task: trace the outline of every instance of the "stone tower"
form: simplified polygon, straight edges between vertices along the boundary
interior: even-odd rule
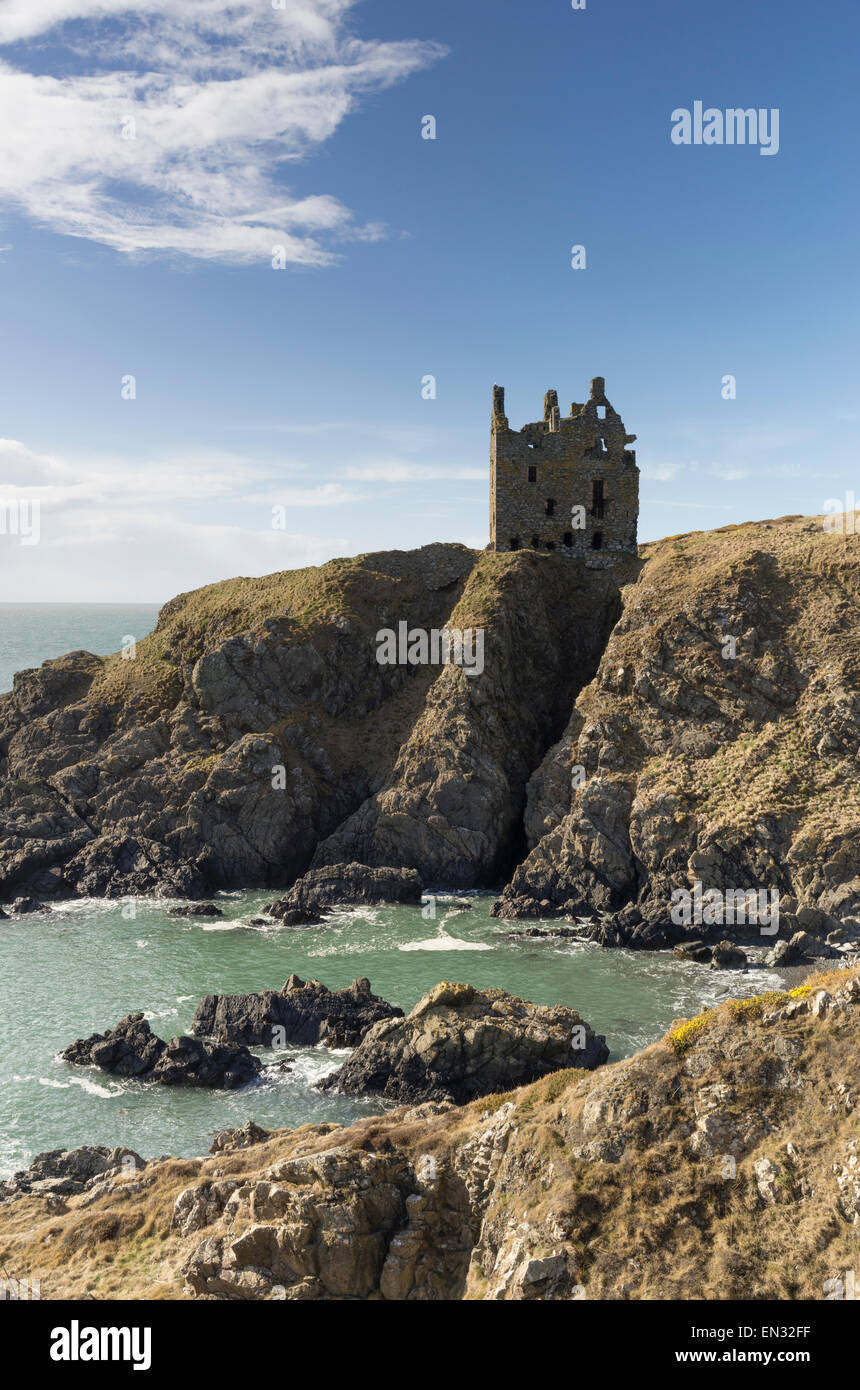
[[[625,447],[636,440],[606,398],[604,378],[598,377],[591,381],[590,398],[584,405],[573,403],[568,417],[560,417],[556,390],[546,392],[543,420],[512,431],[505,414],[504,387],[494,386],[491,438],[490,511],[490,547],[501,552],[524,548],[555,550],[571,555],[600,552],[637,552],[638,474],[635,451]]]

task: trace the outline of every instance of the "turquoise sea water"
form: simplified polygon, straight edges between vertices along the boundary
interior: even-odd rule
[[[35,1152],[85,1143],[126,1144],[147,1157],[167,1153],[189,1156],[206,1152],[215,1131],[253,1119],[270,1128],[323,1120],[342,1122],[380,1109],[380,1103],[315,1092],[312,1083],[344,1058],[323,1049],[288,1049],[295,1066],[238,1093],[175,1090],[118,1079],[57,1060],[57,1051],[75,1039],[114,1026],[128,1011],[144,1009],[160,1036],[186,1032],[201,995],[279,988],[292,971],[337,989],[367,975],[376,993],[407,1010],[440,979],[463,980],[480,987],[499,986],[540,1004],[562,1003],[576,1008],[608,1041],[614,1058],[627,1055],[663,1034],[674,1018],[689,1016],[729,995],[752,993],[779,984],[773,972],[714,972],[666,954],[613,952],[567,940],[506,940],[510,927],[489,917],[492,894],[471,895],[472,910],[458,913],[442,894],[429,906],[350,910],[317,927],[249,926],[272,893],[242,892],[218,899],[227,916],[211,922],[175,918],[168,902],[83,900],[59,905],[49,914],[0,923],[0,1177],[27,1165]],[[154,621],[156,608],[40,606],[0,606],[0,688],[9,688],[12,671],[80,646],[102,653],[117,649],[126,634],[141,636]]]
[[[292,971],[339,989],[358,976],[369,976],[375,992],[407,1010],[440,979],[464,980],[480,987],[499,986],[541,1004],[563,1003],[577,1008],[593,1027],[606,1035],[614,1058],[627,1055],[661,1035],[675,1017],[689,1016],[727,996],[754,992],[778,984],[772,972],[714,972],[664,954],[613,952],[568,940],[505,940],[507,926],[489,917],[492,895],[474,895],[472,911],[452,912],[437,898],[435,919],[425,919],[419,906],[350,910],[321,926],[252,928],[246,924],[273,895],[247,892],[218,899],[229,916],[212,922],[173,918],[166,903],[81,901],[60,906],[48,916],[0,922],[0,1056],[0,1176],[27,1164],[35,1151],[90,1142],[130,1145],[146,1157],[166,1153],[189,1156],[206,1152],[215,1131],[251,1118],[267,1127],[349,1119],[379,1110],[381,1104],[314,1091],[312,1083],[344,1058],[325,1049],[292,1049],[295,1068],[237,1093],[169,1089],[111,1077],[94,1069],[75,1068],[55,1058],[58,1050],[76,1038],[114,1025],[129,1011],[144,1008],[156,1033],[168,1037],[187,1030],[202,994],[279,989]]]

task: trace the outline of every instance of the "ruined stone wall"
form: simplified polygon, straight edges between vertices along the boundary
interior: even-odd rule
[[[503,388],[495,386],[491,437],[490,532],[491,547],[499,551],[520,548],[553,549],[572,554],[602,551],[635,551],[637,542],[638,480],[635,452],[626,447],[637,437],[626,433],[623,421],[606,398],[604,378],[593,379],[589,402],[572,405],[569,417],[560,417],[556,391],[546,393],[543,420],[512,431],[505,414]],[[584,508],[584,514],[573,515],[574,508]]]

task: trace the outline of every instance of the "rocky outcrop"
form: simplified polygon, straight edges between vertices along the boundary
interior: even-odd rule
[[[195,1037],[176,1037],[167,1042],[153,1034],[142,1012],[127,1015],[113,1030],[76,1041],[59,1054],[64,1060],[78,1066],[95,1066],[114,1075],[159,1083],[164,1085],[235,1089],[255,1080],[263,1070],[262,1063],[243,1046],[225,1046]]]
[[[314,1046],[321,1043],[333,1048],[355,1048],[373,1025],[382,1020],[402,1017],[402,1011],[372,994],[369,979],[358,978],[345,990],[331,991],[318,981],[305,982],[293,973],[279,992],[267,991],[244,995],[208,995],[198,1005],[191,1027],[195,1035],[214,1038],[217,1042],[249,1046]]]
[[[74,856],[65,867],[64,880],[77,896],[112,898],[127,896],[147,896],[198,898],[206,892],[206,880],[193,866],[184,862],[165,845],[141,837],[109,832],[90,842]]]
[[[787,941],[799,928],[794,912],[817,912],[832,931],[859,906],[856,759],[860,743],[860,668],[853,639],[860,584],[860,539],[825,534],[820,520],[792,517],[665,540],[643,548],[644,566],[638,583],[626,589],[624,613],[613,630],[594,680],[579,696],[564,734],[530,779],[525,823],[530,850],[497,903],[496,915],[507,918],[578,914],[591,918],[591,934],[605,945],[666,946],[682,941],[686,928],[672,920],[673,894],[699,883],[704,891],[764,890],[785,900],[778,935]],[[722,914],[721,900],[709,920],[692,924],[700,938],[770,944],[759,923]]]
[[[96,1189],[103,1193],[114,1178],[135,1176],[146,1167],[146,1161],[133,1150],[123,1147],[84,1146],[71,1150],[55,1150],[37,1154],[29,1168],[15,1173],[12,1179],[0,1185],[0,1201],[22,1196],[50,1196],[64,1198]]]
[[[604,1038],[595,1034],[575,1011],[562,1006],[538,1007],[497,989],[479,991],[466,984],[442,983],[423,997],[407,1017],[376,1023],[340,1070],[320,1082],[321,1087],[353,1094],[374,1093],[403,1104],[448,1100],[461,1104],[483,1095],[506,1091],[562,1068],[574,1066],[591,1069],[606,1061],[609,1055]]]
[[[780,942],[804,930],[844,953],[860,943],[860,830],[860,659],[855,638],[860,604],[860,537],[827,534],[818,518],[789,517],[654,542],[633,560],[596,570],[562,555],[483,552],[441,545],[335,561],[316,569],[214,585],[171,601],[131,661],[77,653],[16,677],[14,691],[0,700],[0,896],[50,900],[65,894],[150,894],[194,899],[225,888],[265,885],[283,889],[324,869],[341,878],[345,867],[416,873],[426,889],[505,885],[495,912],[502,920],[587,917],[589,935],[606,946],[667,947],[690,938],[770,946],[757,924],[715,908],[706,920],[678,924],[671,913],[678,891],[780,894]],[[459,664],[379,664],[377,634],[403,625],[407,633],[470,630],[483,636],[480,675]],[[304,886],[277,910],[282,923],[300,925],[320,916]],[[353,883],[341,882],[340,902],[352,900]],[[825,928],[804,923],[803,913],[817,914]]]
[[[330,865],[312,870],[297,881],[283,898],[267,906],[265,911],[289,925],[309,924],[320,921],[322,913],[341,907],[355,905],[420,904],[423,890],[420,876],[412,869],[382,867],[376,868],[356,863]]]
[[[208,1158],[150,1160],[141,1174],[104,1150],[72,1180],[84,1186],[61,1197],[36,1185],[59,1169],[38,1163],[0,1206],[0,1240],[8,1267],[24,1269],[58,1297],[83,1298],[97,1288],[109,1297],[330,1301],[813,1300],[832,1298],[854,1264],[860,1209],[856,1124],[860,1074],[856,1037],[860,1005],[860,972],[833,972],[794,991],[729,1002],[674,1025],[667,1036],[631,1058],[590,1071],[560,1071],[524,1088],[468,1104],[428,1103],[342,1125],[308,1125],[294,1131],[266,1131],[251,1123],[217,1137]],[[123,1279],[107,1279],[119,1264]]]
[[[619,605],[619,575],[583,570],[571,586],[571,568],[558,556],[479,554],[457,545],[431,545],[414,552],[384,552],[260,579],[227,581],[174,599],[162,609],[155,631],[137,644],[134,660],[77,653],[16,677],[13,692],[0,701],[0,897],[98,894],[203,897],[220,888],[291,885],[308,868],[352,863],[415,870],[426,883],[493,883],[518,856],[527,777],[562,727],[573,697],[593,672]],[[379,664],[377,633],[404,624],[409,631],[479,628],[486,641],[485,673],[473,679],[458,665]]]
[[[483,669],[479,677],[454,664],[445,667],[431,685],[423,707],[384,784],[315,849],[313,868],[354,859],[370,865],[403,865],[417,869],[426,888],[492,886],[508,873],[522,850],[522,821],[528,777],[563,724],[576,693],[593,672],[619,608],[619,586],[636,576],[636,561],[619,559],[617,570],[599,571],[556,564],[556,557],[527,553],[484,553],[446,625],[459,631],[480,630],[484,635]]]

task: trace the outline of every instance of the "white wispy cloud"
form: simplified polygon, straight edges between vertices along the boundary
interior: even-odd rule
[[[267,491],[243,496],[240,500],[249,504],[256,505],[309,508],[310,507],[328,507],[348,505],[363,500],[366,495],[354,489],[349,489],[338,483],[332,482],[305,489],[286,487],[272,488]]]
[[[248,489],[272,483],[272,465],[220,450],[197,449],[142,461],[100,456],[72,458],[36,452],[19,441],[0,439],[0,599],[24,601],[102,601],[164,600],[175,593],[239,573],[254,575],[323,562],[349,548],[347,537],[275,528],[270,507]],[[334,483],[304,490],[286,487],[272,495],[289,507],[331,507],[346,491]],[[36,517],[37,544],[25,539]],[[26,518],[26,526],[12,524],[15,516]],[[228,523],[212,520],[227,513]]]
[[[322,266],[336,258],[338,242],[382,236],[378,223],[356,224],[350,210],[330,191],[297,197],[283,180],[284,164],[304,158],[329,139],[365,95],[383,90],[436,60],[445,50],[427,41],[361,41],[347,27],[356,0],[285,0],[281,10],[262,0],[24,0],[1,0],[0,47],[6,47],[6,60],[0,60],[0,199],[51,230],[105,244],[125,254],[169,253],[228,263],[268,263],[277,247],[286,263]],[[44,40],[69,51],[59,76],[44,72]]]
[[[457,481],[487,481],[487,469],[462,467],[457,469],[445,468],[441,466],[420,464],[399,460],[381,460],[381,461],[348,465],[344,468],[344,476],[351,480],[372,482],[405,483],[440,480]]]

